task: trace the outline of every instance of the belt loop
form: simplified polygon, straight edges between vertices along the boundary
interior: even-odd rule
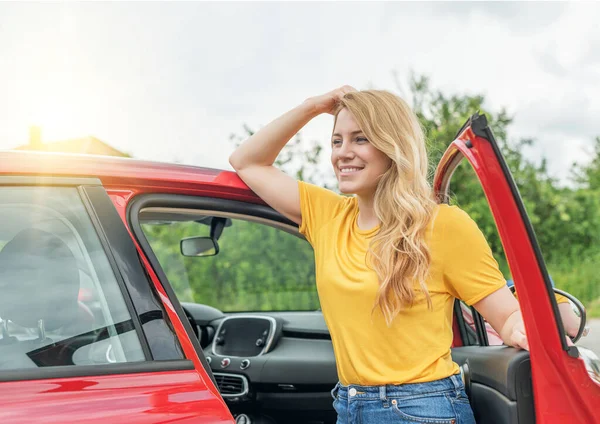
[[[379,387],[379,391],[380,399],[383,403],[383,407],[386,408],[390,407],[389,406],[388,400],[387,397],[386,386],[384,385],[380,386]]]
[[[340,382],[337,382],[333,389],[332,388],[331,394],[334,399],[336,399],[340,388]]]
[[[451,380],[453,384],[454,388],[457,392],[461,389],[462,377],[463,376],[459,373],[451,376]]]

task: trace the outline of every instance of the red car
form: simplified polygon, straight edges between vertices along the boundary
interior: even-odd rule
[[[316,296],[312,250],[297,232],[297,227],[264,204],[233,172],[103,157],[7,152],[0,154],[0,306],[0,423],[54,423],[77,422],[118,423],[335,423],[330,392],[337,380],[332,344]],[[434,188],[444,199],[454,169],[464,157],[472,164],[489,201],[515,281],[529,338],[530,353],[505,346],[488,346],[483,319],[475,313],[476,332],[461,318],[460,307],[455,307],[453,359],[462,365],[476,419],[482,423],[600,423],[600,364],[593,353],[567,343],[548,275],[530,223],[515,185],[483,116],[472,116],[447,151],[438,168]]]

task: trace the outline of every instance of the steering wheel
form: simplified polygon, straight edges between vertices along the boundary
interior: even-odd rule
[[[195,336],[200,340],[200,335],[194,318],[191,314],[186,308],[182,306],[182,308],[191,326]]]

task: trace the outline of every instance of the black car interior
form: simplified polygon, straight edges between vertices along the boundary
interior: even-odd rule
[[[330,392],[337,380],[332,344],[321,312],[286,312],[263,314],[224,314],[212,307],[191,303],[183,303],[201,337],[203,348],[223,397],[234,414],[244,414],[254,423],[335,423],[335,416]],[[478,422],[497,424],[534,423],[535,419],[529,353],[504,346],[467,346],[452,348],[452,357],[464,369],[470,399]],[[272,319],[282,327],[271,326]],[[258,325],[262,320],[264,327]]]

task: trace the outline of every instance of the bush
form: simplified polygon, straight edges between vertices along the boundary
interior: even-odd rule
[[[579,257],[565,258],[561,259],[557,258],[547,264],[548,270],[557,288],[564,290],[576,297],[590,310],[595,310],[596,316],[600,316],[600,274],[598,271],[598,265],[600,262],[600,251],[595,253],[583,255]]]

